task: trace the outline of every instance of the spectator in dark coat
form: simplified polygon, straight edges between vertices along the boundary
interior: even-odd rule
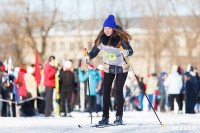
[[[71,101],[72,97],[72,93],[74,89],[75,80],[75,76],[73,72],[71,71],[72,63],[71,61],[66,61],[64,65],[63,71],[61,71],[60,76],[60,83],[62,84],[61,87],[61,101],[60,108],[61,106],[60,111],[61,112],[60,115],[62,116],[66,116],[65,103],[66,98],[67,100],[68,114],[67,116],[71,117],[71,108],[72,104]]]
[[[193,66],[189,65],[187,67],[187,72],[185,73],[186,77],[186,113],[195,113],[194,111],[195,101],[196,103],[196,98],[198,90],[198,82],[195,72],[194,74],[194,70]]]
[[[200,112],[199,106],[200,102],[200,78],[198,74],[198,70],[196,66],[194,69],[194,73],[195,72],[198,84],[198,90],[196,100],[196,106],[195,104],[196,108],[196,112]]]

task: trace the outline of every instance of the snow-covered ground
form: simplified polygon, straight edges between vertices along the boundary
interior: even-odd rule
[[[130,111],[125,111],[124,114],[123,120],[126,125],[124,126],[114,126],[102,128],[90,127],[92,126],[89,115],[88,113],[84,113],[72,112],[73,118],[67,117],[50,117],[48,118],[40,116],[30,117],[10,118],[12,117],[0,117],[0,133],[148,133],[173,132],[171,133],[180,132],[180,133],[187,132],[196,133],[200,132],[200,114],[184,114],[162,113],[157,113],[162,123],[167,125],[165,127],[160,125],[160,124],[153,111],[149,112],[145,111],[144,112]],[[115,112],[110,112],[110,123],[113,123],[115,117]],[[93,125],[97,123],[102,117],[93,117]],[[100,111],[99,115],[103,114]],[[79,125],[83,128],[79,128],[78,126]]]

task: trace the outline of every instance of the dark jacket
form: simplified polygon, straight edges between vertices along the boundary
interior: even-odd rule
[[[66,91],[72,91],[74,88],[75,80],[75,76],[73,72],[69,71],[61,71],[59,76],[60,78],[61,88],[61,92]]]
[[[121,51],[121,50],[118,45],[118,44],[120,41],[120,37],[118,35],[114,34],[110,42],[111,44],[111,46],[107,46],[108,40],[109,42],[110,37],[107,37],[104,33],[100,38],[101,44],[97,48],[96,43],[93,47],[90,53],[89,52],[90,59],[92,59],[97,56],[101,49],[102,50],[104,54],[105,51],[102,49],[106,47],[108,49],[112,51],[113,50],[117,51],[115,50]],[[123,67],[122,65],[114,65],[107,63],[106,64],[104,60],[104,70],[106,73],[110,73],[115,74],[128,72],[129,68],[129,64],[124,60],[122,60],[124,63]],[[128,43],[121,41],[123,43],[121,44],[123,48],[129,51],[129,55],[127,56],[131,56],[133,53],[133,51],[131,47]],[[106,52],[105,55],[106,53],[106,56],[109,56],[108,60],[110,57],[113,58],[111,55],[113,55],[114,54],[107,55],[108,54],[110,54]],[[117,56],[116,54],[116,58],[121,58],[118,56],[121,56],[119,52]],[[119,59],[115,60],[118,61],[118,60]]]
[[[190,96],[196,96],[199,89],[198,86],[198,80],[196,76],[192,76],[191,74],[187,72],[185,75],[189,78],[186,80],[186,97],[187,95]]]
[[[146,93],[145,92],[145,85],[143,81],[140,81],[140,86],[141,84],[140,89],[142,94]]]
[[[166,73],[161,73],[160,77],[158,79],[158,93],[161,94],[165,94],[166,90],[165,92],[165,88],[163,78],[165,74]]]

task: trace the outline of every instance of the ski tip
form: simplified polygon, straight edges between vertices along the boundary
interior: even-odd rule
[[[79,125],[78,126],[79,128],[83,128]]]
[[[167,125],[165,124],[161,125],[164,127]]]

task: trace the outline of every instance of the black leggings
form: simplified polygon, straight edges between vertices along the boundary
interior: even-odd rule
[[[53,93],[54,87],[50,87],[46,86],[45,89],[45,116],[48,116],[46,117],[50,116],[53,110]]]
[[[128,72],[124,73],[117,74],[105,73],[104,71],[104,88],[103,105],[103,117],[109,117],[109,108],[111,103],[110,98],[111,89],[112,83],[116,75],[115,86],[116,102],[117,109],[116,116],[123,116],[123,108],[124,102],[123,91],[124,83],[125,83]]]
[[[66,113],[71,113],[71,108],[72,102],[71,104],[72,93],[72,89],[70,88],[64,88],[63,90],[65,89],[69,91],[62,91],[61,92],[61,99],[60,108],[60,112],[64,112],[66,116],[66,114],[65,101],[67,97],[67,106],[68,112]]]
[[[181,96],[180,94],[169,94],[169,100],[171,108],[170,110],[173,111],[174,109],[174,103],[175,97],[177,102],[178,103],[179,111],[182,111],[183,103],[182,105]]]
[[[89,96],[87,97],[88,99],[89,106],[88,111],[92,113],[92,108],[94,107],[96,113],[98,113],[98,111],[96,101],[96,96]],[[90,102],[91,99],[91,104]]]

